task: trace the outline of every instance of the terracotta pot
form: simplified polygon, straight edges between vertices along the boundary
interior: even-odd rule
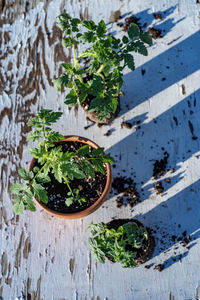
[[[134,260],[137,266],[144,263],[149,260],[152,256],[154,251],[155,246],[155,242],[154,238],[151,233],[151,230],[143,225],[142,223],[135,219],[114,219],[106,224],[110,230],[112,228],[116,229],[121,226],[129,222],[133,222],[137,224],[140,227],[145,227],[147,231],[148,235],[148,239],[143,248],[145,248],[144,249],[143,253],[140,253],[140,255],[137,254]],[[112,258],[106,256],[110,261],[114,262]]]
[[[69,213],[65,213],[57,212],[49,208],[35,198],[34,198],[37,203],[47,212],[52,215],[60,218],[69,219],[73,219],[85,217],[93,212],[101,206],[107,197],[110,191],[111,187],[112,179],[111,172],[111,168],[109,163],[106,163],[106,171],[107,175],[106,184],[103,192],[96,202],[89,207],[84,210],[79,212]],[[86,144],[96,149],[99,147],[97,144],[90,140],[86,138],[78,136],[66,136],[64,140],[61,140],[64,142],[68,141],[73,142],[78,142]],[[29,166],[29,172],[33,169],[35,164],[37,160],[33,157],[32,159]],[[62,141],[58,141],[57,143],[59,143]]]

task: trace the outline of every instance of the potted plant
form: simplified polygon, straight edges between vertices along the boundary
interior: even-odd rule
[[[103,222],[96,224],[90,223],[89,228],[91,229],[91,233],[94,237],[89,238],[89,244],[93,255],[96,261],[101,263],[105,263],[105,258],[106,258],[113,262],[119,262],[123,267],[128,268],[134,267],[140,264],[145,262],[152,256],[154,249],[154,239],[151,234],[150,229],[144,227],[144,225],[138,221],[133,219],[117,219],[105,224]]]
[[[115,161],[110,155],[104,153],[104,149],[99,147],[93,142],[85,138],[74,136],[63,137],[60,133],[53,131],[50,126],[58,120],[62,114],[61,112],[54,112],[44,109],[39,112],[37,116],[28,121],[28,125],[34,129],[28,136],[28,141],[38,141],[38,147],[29,149],[29,151],[33,157],[28,169],[21,168],[18,172],[23,182],[12,184],[10,191],[18,196],[13,200],[14,204],[14,212],[17,214],[23,213],[24,208],[32,211],[36,211],[35,203],[33,199],[49,213],[58,217],[65,218],[79,218],[88,215],[99,207],[108,195],[111,185],[111,174],[110,163]]]
[[[119,97],[122,93],[121,89],[123,84],[123,71],[126,66],[133,71],[135,68],[134,59],[131,53],[137,52],[143,55],[148,55],[147,49],[145,44],[152,45],[152,39],[149,33],[140,31],[139,27],[133,23],[130,24],[127,34],[120,39],[110,35],[107,30],[106,23],[102,20],[97,24],[93,21],[82,21],[77,18],[73,18],[68,14],[62,14],[57,18],[59,19],[58,26],[63,32],[63,36],[62,43],[63,47],[68,48],[73,50],[73,61],[68,63],[63,63],[64,73],[57,78],[53,79],[54,86],[60,91],[64,85],[68,87],[69,91],[65,98],[65,104],[71,107],[79,103],[86,112],[89,119],[99,124],[105,124],[114,118],[119,109]],[[84,50],[79,54],[80,44],[84,44]]]

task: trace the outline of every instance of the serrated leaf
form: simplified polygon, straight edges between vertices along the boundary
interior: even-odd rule
[[[105,175],[105,168],[103,164],[100,160],[96,159],[94,159],[93,162],[93,164],[96,170],[99,171],[104,175]]]
[[[17,183],[13,184],[10,188],[10,190],[12,193],[17,195],[22,191],[26,189],[26,185],[23,181],[23,183]]]
[[[122,41],[124,41],[122,42],[126,44],[130,41],[129,40],[127,36],[123,36]]]
[[[140,39],[145,43],[146,43],[151,46],[152,44],[152,39],[151,35],[147,32],[140,32]]]
[[[33,200],[33,195],[30,190],[27,190],[25,193],[24,200],[24,204],[27,209],[31,211],[35,211],[36,210],[35,203]]]
[[[95,30],[96,29],[96,25],[94,21],[90,20],[89,21],[85,20],[82,22],[82,23],[84,27],[85,27],[90,30]]]
[[[60,183],[62,183],[62,172],[59,164],[55,163],[53,166],[53,168],[52,172],[54,175],[56,180]]]
[[[97,26],[96,33],[97,31],[97,36],[99,37],[103,37],[106,32],[106,25],[104,21],[105,20],[101,20]]]
[[[93,178],[95,178],[95,174],[94,169],[92,165],[89,161],[83,161],[82,163],[81,161],[81,166],[83,171],[88,175]]]
[[[89,154],[90,149],[89,145],[83,145],[83,146],[79,148],[76,152],[76,153],[78,156],[79,157],[83,157]]]
[[[134,70],[135,69],[134,60],[133,56],[130,54],[125,54],[124,57],[124,59],[128,67],[132,70]]]
[[[72,46],[73,42],[71,38],[65,38],[67,39],[62,39],[62,45],[64,48],[68,48]]]
[[[68,83],[68,75],[66,74],[62,74],[61,76],[52,80],[53,83],[55,88],[59,91],[61,91],[61,89],[63,85],[67,85]]]
[[[34,195],[37,200],[46,204],[48,203],[48,196],[46,190],[39,184],[35,183],[32,185],[33,193]]]
[[[32,171],[28,171],[27,169],[22,168],[18,170],[18,173],[22,179],[27,180],[33,179],[34,175]]]
[[[69,177],[72,181],[75,177],[77,179],[81,179],[85,178],[85,174],[83,172],[80,168],[78,164],[71,162],[66,162],[61,165],[61,169],[64,175]]]
[[[23,214],[24,210],[24,205],[22,200],[21,200],[17,202],[13,205],[13,210],[15,214],[20,215],[18,214]]]
[[[139,36],[140,32],[140,30],[138,26],[136,24],[132,23],[129,25],[128,31],[128,35],[130,39],[133,39]]]
[[[47,183],[51,181],[50,177],[47,175],[43,173],[41,173],[36,176],[36,180],[40,182],[41,183]]]
[[[73,205],[74,200],[74,197],[70,197],[66,198],[65,202],[66,206],[68,206],[69,207],[72,203]]]
[[[77,96],[75,91],[73,90],[71,90],[69,94],[65,97],[65,104],[66,104],[70,107],[74,106],[77,102]]]

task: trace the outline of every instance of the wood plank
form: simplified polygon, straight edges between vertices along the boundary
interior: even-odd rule
[[[111,300],[161,300],[180,300],[199,299],[199,234],[200,214],[199,153],[200,73],[199,51],[200,47],[199,30],[199,5],[194,1],[174,1],[130,0],[92,1],[86,0],[19,1],[17,5],[12,0],[6,1],[1,0],[0,5],[0,166],[1,173],[0,182],[0,259],[1,263],[0,284],[0,296],[5,300],[15,299],[23,295],[27,299],[62,300],[80,299]],[[112,194],[102,207],[90,216],[80,220],[59,220],[48,215],[38,207],[35,214],[27,212],[19,217],[14,216],[12,210],[11,196],[8,191],[11,183],[17,180],[17,171],[19,167],[28,165],[31,157],[27,149],[26,137],[29,130],[26,122],[42,107],[64,111],[64,115],[55,128],[63,134],[75,134],[88,137],[107,149],[116,159],[116,166],[113,170],[113,177],[126,176],[134,178],[141,202],[132,208],[124,206],[120,209],[116,207],[116,195]],[[71,51],[64,51],[61,45],[61,33],[56,26],[56,16],[65,11],[77,17],[99,21],[103,18],[109,25],[110,31],[122,36],[124,33],[116,22],[123,22],[125,17],[134,14],[145,30],[149,27],[154,26],[162,30],[163,38],[155,40],[147,58],[135,54],[136,70],[132,72],[126,70],[124,76],[125,82],[124,89],[126,96],[121,99],[121,113],[111,125],[99,128],[87,121],[81,108],[69,110],[63,103],[65,93],[59,93],[54,89],[51,79],[61,73],[60,63],[71,60]],[[153,258],[145,265],[150,265],[149,270],[143,266],[133,269],[122,269],[119,265],[108,262],[104,265],[97,264],[91,256],[87,241],[90,233],[85,230],[90,222],[108,221],[114,217],[136,217],[154,230],[157,245]],[[161,179],[165,193],[157,195],[154,187],[157,181],[152,177],[154,161],[162,159],[165,151],[169,154],[167,169],[175,168],[175,172],[168,171]],[[189,235],[192,241],[184,247],[178,239],[182,239]],[[120,126],[123,121],[128,121],[133,125],[131,129]],[[161,12],[163,20],[154,19],[154,12]],[[155,267],[160,264],[164,264],[164,270],[160,273]],[[108,130],[112,131],[110,136],[104,136]],[[120,15],[126,15],[123,19],[117,20]],[[172,182],[165,182],[169,177]]]

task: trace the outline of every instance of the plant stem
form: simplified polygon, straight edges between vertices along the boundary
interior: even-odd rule
[[[74,197],[73,191],[72,190],[69,184],[69,181],[67,177],[63,175],[62,176],[70,191],[73,197]]]
[[[101,73],[102,69],[103,71],[104,65],[102,64],[99,68],[96,73],[97,74]]]
[[[43,138],[44,142],[42,143],[44,143],[45,151],[47,152],[48,151],[46,143],[46,137],[45,130],[45,126],[44,122],[42,122],[42,126]]]

